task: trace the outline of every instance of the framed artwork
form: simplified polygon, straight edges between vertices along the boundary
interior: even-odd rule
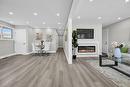
[[[42,33],[34,33],[36,34],[35,39],[38,40],[42,40]]]

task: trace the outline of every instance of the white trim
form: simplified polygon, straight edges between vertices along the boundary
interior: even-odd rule
[[[22,54],[23,55],[28,55],[34,52],[31,52]]]
[[[14,53],[12,54],[7,55],[3,56],[0,56],[0,60],[1,59],[12,56],[19,54],[21,53]],[[28,55],[34,52],[31,52],[22,54],[23,55]],[[49,51],[49,53],[56,53],[56,51]]]
[[[50,53],[56,53],[56,51],[47,51]]]
[[[2,41],[14,41],[14,39],[0,39]]]
[[[78,53],[77,57],[99,57],[99,55],[86,55],[88,54],[80,55]]]
[[[4,56],[0,56],[0,60],[1,59],[12,56],[17,55],[17,53],[13,53],[13,54],[6,55]]]

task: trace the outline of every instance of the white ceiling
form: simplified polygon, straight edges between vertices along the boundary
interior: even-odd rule
[[[12,23],[12,24],[19,25],[27,25],[29,21],[29,25],[33,27],[34,28],[49,28],[47,27],[51,28],[62,29],[65,25],[67,21],[68,17],[72,2],[72,0],[0,0],[0,20],[1,20]],[[32,14],[36,12],[39,15],[35,16]],[[13,15],[9,15],[9,12],[13,12],[14,13]],[[60,15],[59,17],[55,14],[60,13]],[[62,24],[58,24],[59,21]],[[44,22],[47,24],[42,24]]]
[[[73,21],[73,25],[76,26],[76,25],[86,23],[84,24],[102,23],[104,27],[105,26],[120,21],[129,17],[130,17],[130,2],[126,3],[125,4],[125,0],[93,0],[91,3],[89,0],[0,0],[0,20],[2,20],[8,22],[14,22],[11,24],[20,25],[27,25],[27,21],[28,22],[30,23],[28,24],[34,28],[49,28],[47,27],[58,29],[57,31],[62,35],[63,33],[64,28],[68,19],[70,8],[72,14],[71,14]],[[33,15],[34,11],[35,12],[39,14],[36,16]],[[13,12],[14,13],[13,15],[9,15],[9,12]],[[60,12],[60,16],[59,17],[55,14]],[[72,9],[71,8],[72,1],[73,1],[73,5],[74,5]],[[121,20],[116,19],[121,16]],[[98,17],[102,17],[102,19],[97,19]],[[46,24],[42,24],[42,22],[46,22]],[[78,16],[80,16],[80,19],[77,19]],[[62,24],[58,24],[59,21]]]
[[[130,2],[126,3],[125,0],[94,0],[91,2],[88,0],[75,0],[79,3],[77,3],[77,8],[75,9],[75,13],[73,13],[73,22],[74,26],[78,25],[79,24],[85,23],[86,24],[101,23],[104,25],[102,26],[106,26],[108,25],[122,20],[122,19],[126,19],[126,18],[130,17]],[[121,20],[116,19],[121,16]],[[103,18],[99,20],[98,17],[102,17]],[[77,19],[78,16],[80,16],[80,19]]]

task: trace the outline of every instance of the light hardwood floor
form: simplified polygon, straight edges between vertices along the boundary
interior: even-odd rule
[[[0,87],[119,87],[116,85],[106,77],[104,76],[87,63],[78,61],[71,65],[68,65],[66,60],[65,55],[62,49],[59,49],[57,53],[55,54],[51,54],[48,56],[30,56],[32,55],[24,56],[20,55],[11,57],[10,58],[2,59],[0,61]]]

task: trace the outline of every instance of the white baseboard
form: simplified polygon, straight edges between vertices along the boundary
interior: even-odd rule
[[[12,53],[12,54],[1,56],[0,55],[0,59],[12,56],[20,54],[21,53]],[[28,55],[32,53],[33,52],[31,52],[22,54],[23,55]],[[49,53],[56,53],[56,51],[49,51]]]
[[[99,55],[77,55],[77,57],[99,57]]]
[[[22,54],[23,55],[28,55],[33,53],[34,52],[30,52]]]
[[[21,53],[12,53],[12,54],[1,56],[0,55],[0,59],[12,56],[20,54]],[[21,54],[24,55],[28,55],[32,53],[31,51],[30,53]]]
[[[13,54],[6,55],[4,56],[0,56],[0,59],[12,56],[17,55],[17,53],[13,53]]]
[[[56,53],[56,51],[47,51],[50,53]]]

